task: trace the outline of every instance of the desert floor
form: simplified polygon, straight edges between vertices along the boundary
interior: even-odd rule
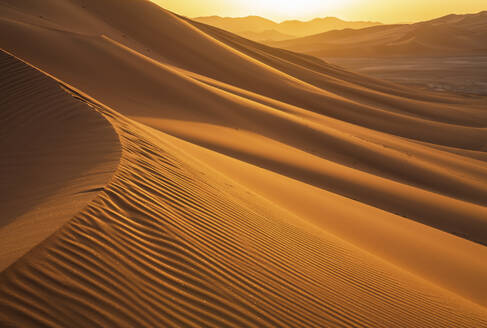
[[[432,91],[451,93],[455,93],[467,96],[487,96],[487,57],[479,56],[471,56],[469,57],[421,57],[375,58],[371,57],[363,58],[323,58],[324,60],[341,66],[356,72],[402,84]]]

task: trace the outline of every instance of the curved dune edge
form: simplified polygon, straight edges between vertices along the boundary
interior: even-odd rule
[[[0,120],[2,128],[0,144],[2,151],[0,155],[0,183],[2,191],[0,206],[2,215],[0,223],[0,272],[6,268],[43,240],[47,238],[87,205],[109,181],[118,167],[121,151],[118,136],[106,119],[87,106],[75,100],[61,89],[55,81],[6,53],[0,50],[0,87],[1,105]]]
[[[487,310],[387,263],[283,210],[215,171],[181,150],[167,135],[130,120],[108,108],[92,104],[107,118],[119,134],[122,150],[120,164],[112,180],[88,206],[47,240],[43,242],[0,275],[0,324],[17,327],[158,327],[175,326],[234,327],[406,327],[487,327]],[[92,101],[75,94],[87,103]]]

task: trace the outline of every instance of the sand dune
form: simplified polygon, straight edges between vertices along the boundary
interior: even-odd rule
[[[291,215],[205,165],[173,144],[168,136],[127,119],[108,109],[92,104],[109,120],[120,135],[123,151],[119,168],[111,182],[88,207],[79,213],[59,231],[3,273],[0,292],[2,313],[7,321],[22,326],[73,326],[73,321],[80,326],[241,326],[381,326],[402,325],[421,326],[454,324],[458,326],[484,325],[484,310],[389,264]],[[439,316],[432,321],[431,312]]]
[[[73,131],[66,140],[64,130],[8,129],[5,133],[12,142],[10,158],[26,158],[25,162],[5,167],[40,174],[37,157],[49,162],[43,166],[43,181],[23,180],[13,174],[5,181],[21,190],[32,190],[29,195],[10,194],[3,206],[12,211],[10,222],[26,222],[13,234],[25,236],[36,231],[34,218],[13,213],[41,197],[58,206],[59,218],[51,219],[47,210],[34,213],[50,227],[11,258],[0,275],[0,323],[20,327],[52,326],[149,327],[159,326],[320,327],[487,327],[487,263],[487,159],[486,101],[427,93],[354,74],[315,58],[261,45],[221,30],[177,16],[147,1],[109,0],[51,0],[47,2],[1,0],[0,5],[0,46],[18,59],[3,54],[1,94],[8,96],[5,126],[14,127],[24,120],[40,126],[61,126]],[[44,136],[29,148],[21,148],[37,134]],[[81,162],[72,163],[74,152]]]
[[[248,31],[239,33],[239,35],[247,39],[252,40],[258,42],[279,41],[281,41],[291,39],[295,37],[288,35],[279,32],[275,30],[271,29],[272,30],[265,30],[261,32]]]
[[[269,42],[273,46],[301,52],[320,57],[355,57],[359,55],[363,57],[445,56],[471,56],[487,54],[487,47],[484,40],[487,34],[487,10],[476,14],[460,15],[450,15],[429,21],[412,24],[403,24],[376,26],[355,30],[332,31],[310,36],[289,40]]]

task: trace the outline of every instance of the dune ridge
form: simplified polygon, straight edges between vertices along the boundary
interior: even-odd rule
[[[68,1],[50,0],[39,7],[34,0],[20,1],[0,0],[0,47],[54,78],[69,93],[110,122],[109,131],[116,130],[123,150],[118,169],[108,185],[97,186],[98,196],[54,234],[0,274],[0,316],[5,324],[20,326],[103,326],[234,326],[482,327],[486,325],[487,227],[487,172],[486,161],[487,139],[485,101],[423,92],[344,71],[317,58],[268,47],[170,13],[145,0]],[[35,80],[23,82],[23,88],[30,89]]]

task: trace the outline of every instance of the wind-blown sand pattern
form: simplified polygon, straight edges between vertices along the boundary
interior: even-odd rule
[[[37,9],[33,3],[2,0],[0,4],[0,47],[32,66],[3,54],[1,82],[16,79],[17,90],[2,82],[0,93],[10,96],[9,110],[23,108],[24,116],[54,125],[51,107],[42,106],[45,99],[64,99],[55,111],[90,117],[101,129],[86,140],[87,149],[104,156],[86,155],[86,167],[100,168],[100,179],[83,184],[80,191],[90,191],[83,206],[72,208],[71,219],[59,219],[54,232],[46,234],[0,273],[0,325],[19,327],[141,327],[191,326],[284,327],[487,327],[487,247],[487,155],[487,114],[484,101],[434,95],[353,74],[313,58],[261,45],[220,30],[181,18],[145,1],[49,1]],[[52,192],[51,202],[75,194]],[[29,97],[26,90],[43,90],[41,97]],[[68,187],[77,186],[67,177],[59,176]],[[49,223],[49,216],[41,214],[40,218]]]

